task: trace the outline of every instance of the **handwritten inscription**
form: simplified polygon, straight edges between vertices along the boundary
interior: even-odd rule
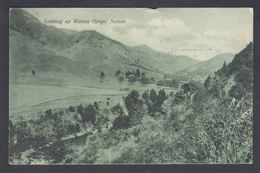
[[[59,25],[64,24],[97,24],[101,25],[114,24],[124,24],[128,22],[124,19],[44,19],[43,23],[44,22],[46,24],[61,24]]]

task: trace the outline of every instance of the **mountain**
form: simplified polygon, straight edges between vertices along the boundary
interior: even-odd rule
[[[145,45],[140,45],[142,46],[138,46],[134,47],[135,49],[136,50],[144,56],[148,56],[147,59],[150,60],[146,63],[151,63],[158,64],[159,69],[164,72],[167,73],[174,73],[183,69],[191,67],[200,62],[187,56],[181,55],[172,55],[160,52],[158,52],[149,47]]]
[[[228,53],[225,53],[217,55],[216,56],[208,60],[198,63],[195,65],[191,67],[186,68],[180,72],[180,73],[188,75],[195,75],[199,76],[204,77],[210,74],[214,74],[212,73],[220,68],[221,68],[224,63],[224,62],[229,63],[231,62],[234,57],[234,54]]]
[[[98,79],[100,72],[104,71],[107,78],[114,76],[116,70],[120,70],[124,72],[131,70],[135,70],[138,68],[149,76],[160,77],[164,73],[171,73],[191,66],[197,63],[197,61],[185,56],[174,56],[161,53],[155,51],[150,48],[145,49],[141,48],[127,46],[119,42],[97,32],[93,30],[81,31],[82,32],[64,29],[59,29],[53,26],[49,26],[42,23],[35,17],[22,9],[11,9],[10,12],[10,64],[10,76],[11,82],[16,82],[59,83],[64,83],[93,79]],[[32,80],[32,71],[36,74]]]

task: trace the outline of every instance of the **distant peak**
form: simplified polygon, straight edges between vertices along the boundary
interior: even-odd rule
[[[137,45],[139,46],[134,46],[133,48],[140,51],[145,51],[155,52],[159,53],[157,51],[150,47],[146,45]]]
[[[83,37],[93,37],[101,39],[107,38],[107,37],[100,33],[95,30],[83,30],[85,31],[80,31],[79,34]]]
[[[150,46],[144,45],[137,45],[139,46],[135,46],[135,48],[148,49],[153,49],[149,47]]]
[[[81,31],[81,33],[86,34],[100,35],[103,35],[95,30],[83,30],[85,31]]]

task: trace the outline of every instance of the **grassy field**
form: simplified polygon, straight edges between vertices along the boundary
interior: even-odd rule
[[[10,119],[15,120],[17,117],[30,118],[40,112],[44,111],[48,109],[60,109],[67,108],[70,106],[75,106],[81,104],[85,105],[96,101],[101,103],[105,103],[107,98],[110,98],[110,105],[114,105],[120,102],[123,96],[129,94],[127,93],[134,89],[137,90],[141,93],[145,90],[154,88],[155,89],[160,89],[163,87],[158,87],[153,84],[147,85],[141,85],[137,83],[133,84],[128,84],[127,82],[121,83],[117,83],[109,81],[106,82],[94,83],[84,86],[64,86],[42,85],[11,84],[9,91],[9,109]],[[171,91],[171,88],[165,88],[165,90]]]

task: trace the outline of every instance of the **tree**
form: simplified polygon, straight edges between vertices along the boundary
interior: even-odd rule
[[[249,91],[252,90],[253,82],[253,72],[252,68],[249,68],[245,66],[241,66],[239,70],[235,76],[235,80],[238,84],[239,83],[244,86],[245,89]]]
[[[115,72],[115,76],[118,77],[120,76],[121,72],[122,71],[118,70]]]
[[[141,76],[140,82],[143,84],[149,84],[149,78],[147,78],[145,73],[143,72]]]
[[[61,116],[64,115],[64,111],[59,111],[59,113],[57,113]]]
[[[126,96],[124,100],[125,102],[126,107],[128,110],[129,114],[133,114],[135,110],[136,106],[135,106],[138,101],[139,95],[138,91],[135,90],[131,91],[130,95],[129,93],[127,97]]]
[[[105,75],[105,73],[103,72],[100,73],[100,78],[103,79],[104,79]]]
[[[49,109],[45,111],[41,118],[44,120],[47,120],[53,118],[54,113],[53,113],[52,109]]]
[[[124,77],[122,76],[121,76],[118,78],[119,82],[123,82],[124,81]]]
[[[141,112],[142,112],[143,108],[143,101],[140,99],[139,98],[140,95],[139,95],[138,91],[134,90],[126,96],[124,100],[125,101],[125,105],[128,111],[128,115],[130,116],[130,120],[132,125],[139,123],[143,115]]]
[[[97,102],[95,101],[93,104],[96,110],[99,110],[99,106]]]
[[[225,60],[222,67],[223,72],[226,73],[227,71],[227,65]]]
[[[83,105],[81,103],[77,108],[77,113],[81,115],[83,114]]]
[[[71,112],[75,112],[75,107],[71,106],[69,106],[69,111]]]
[[[49,109],[45,111],[45,113],[47,116],[51,116],[52,114],[52,109]]]
[[[150,91],[150,100],[153,102],[155,102],[157,98],[157,94],[155,90],[153,89],[151,90]]]
[[[177,105],[178,104],[182,103],[185,99],[183,92],[180,91],[176,93],[174,97],[174,101]]]
[[[128,71],[125,73],[125,77],[128,78],[131,74],[132,76],[132,72]]]
[[[193,93],[198,89],[197,85],[193,82],[187,82],[189,83],[184,83],[182,86],[182,88],[184,92],[185,93],[189,93],[187,92]]]
[[[140,75],[140,70],[138,68],[135,73],[135,76],[138,78],[140,78],[141,74]]]
[[[158,94],[157,99],[161,105],[167,98],[167,96],[164,90],[165,89],[163,89],[159,91]]]
[[[205,81],[204,83],[204,87],[209,90],[210,88],[211,78],[210,74]]]
[[[150,91],[150,97],[148,93],[149,92],[145,92],[143,95],[143,97],[148,108],[148,112],[153,116],[156,112],[163,113],[162,110],[162,106],[164,102],[167,98],[167,96],[164,90],[160,90],[157,95],[156,91],[153,89],[151,90]]]
[[[96,120],[96,116],[97,112],[95,109],[95,107],[91,104],[89,104],[84,110],[82,114],[81,115],[83,121],[86,122],[90,121],[93,125],[94,124]]]
[[[117,115],[118,116],[123,115],[121,116],[125,115],[123,109],[120,105],[121,104],[117,104],[117,105],[112,107],[111,112]]]
[[[130,126],[130,117],[126,115],[125,114],[122,107],[121,108],[120,104],[115,105],[117,106],[112,107],[111,112],[115,115],[117,116],[114,121],[113,123],[113,127],[112,128],[116,130],[118,129],[129,128]]]
[[[143,84],[149,84],[149,78],[148,78],[144,76],[143,78],[142,76],[140,82]]]
[[[112,129],[118,130],[119,129],[126,129],[130,127],[131,126],[129,117],[127,116],[120,115],[114,120]]]
[[[150,91],[146,90],[142,95],[142,98],[147,102],[149,99],[149,93],[148,92]]]
[[[229,92],[230,97],[235,98],[239,100],[244,96],[246,92],[244,87],[240,84],[237,84],[233,86],[232,87]]]

